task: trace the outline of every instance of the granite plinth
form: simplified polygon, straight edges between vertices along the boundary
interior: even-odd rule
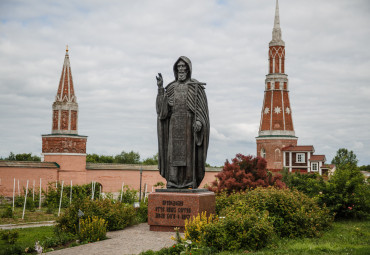
[[[207,215],[211,214],[215,214],[215,194],[207,190],[206,191],[197,193],[171,192],[157,192],[149,194],[148,199],[148,222],[151,231],[156,231],[175,232],[174,228],[179,228],[181,232],[184,230],[185,220],[195,217],[203,212],[207,212]]]

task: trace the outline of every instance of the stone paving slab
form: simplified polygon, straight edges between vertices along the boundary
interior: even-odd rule
[[[82,255],[86,254],[91,255],[102,255],[106,254],[113,255],[117,255],[138,254],[143,251],[146,251],[150,249],[155,251],[165,247],[169,247],[176,243],[170,238],[176,234],[173,232],[158,232],[150,231],[148,223],[143,223],[138,225],[132,226],[120,231],[112,231],[107,233],[107,237],[111,239],[106,240],[64,249],[46,253],[49,255],[59,255],[63,254],[74,255]]]

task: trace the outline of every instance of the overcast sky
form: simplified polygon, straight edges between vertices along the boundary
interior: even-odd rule
[[[88,135],[87,152],[108,155],[118,155],[122,150],[139,152],[142,158],[150,157],[157,152],[156,116],[155,103],[157,88],[155,76],[161,71],[165,85],[174,79],[172,68],[178,57],[182,55],[189,57],[193,64],[193,78],[207,83],[206,90],[210,110],[211,132],[207,163],[220,166],[237,153],[256,155],[256,142],[264,93],[264,82],[268,64],[268,47],[274,22],[275,0],[248,1],[244,0],[201,0],[177,1],[173,0],[113,1],[12,1],[0,0],[0,156],[8,156],[10,152],[41,154],[41,135],[51,133],[52,106],[57,90],[65,54],[65,47],[68,43],[75,91],[79,105],[79,135]],[[312,0],[308,1],[280,0],[280,21],[283,39],[286,44],[286,73],[289,79],[290,97],[295,131],[300,145],[314,145],[316,154],[325,154],[329,163],[338,149],[343,147],[354,151],[362,165],[370,163],[370,0]]]

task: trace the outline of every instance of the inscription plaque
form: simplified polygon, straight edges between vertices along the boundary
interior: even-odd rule
[[[148,224],[150,225],[150,229],[156,231],[174,231],[174,227],[179,227],[182,232],[187,218],[189,219],[203,212],[207,212],[207,214],[215,214],[215,196],[213,192],[206,191],[201,193],[185,193],[157,192],[149,194],[148,213]]]

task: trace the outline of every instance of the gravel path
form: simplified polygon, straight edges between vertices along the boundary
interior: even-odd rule
[[[141,224],[129,227],[123,230],[108,232],[107,235],[109,239],[97,242],[50,252],[46,253],[49,255],[56,255],[60,254],[77,255],[86,254],[90,255],[97,254],[102,255],[106,254],[113,255],[139,254],[139,253],[150,249],[156,251],[164,247],[168,247],[176,243],[170,238],[176,234],[172,232],[159,232],[149,231],[149,226],[146,222]]]
[[[32,222],[17,224],[8,224],[0,225],[0,229],[8,230],[9,229],[26,228],[36,227],[47,226],[51,226],[57,224],[53,221],[45,221],[41,222]]]

